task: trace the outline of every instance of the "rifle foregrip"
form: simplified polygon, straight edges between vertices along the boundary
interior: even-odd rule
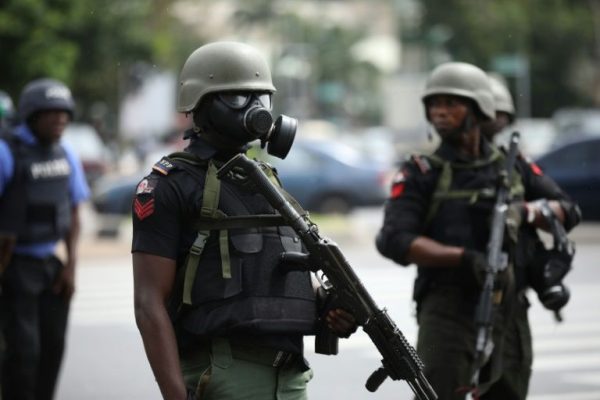
[[[375,392],[378,388],[388,376],[388,373],[384,367],[381,367],[375,371],[370,375],[365,384],[366,389],[371,392]]]

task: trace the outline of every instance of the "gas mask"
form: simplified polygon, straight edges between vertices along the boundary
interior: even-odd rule
[[[540,201],[540,209],[550,228],[553,238],[553,247],[548,250],[544,248],[536,253],[536,262],[533,267],[531,272],[532,274],[531,278],[532,286],[537,293],[539,300],[545,308],[555,312],[556,319],[560,321],[560,309],[566,305],[570,298],[570,293],[567,287],[562,283],[563,279],[570,270],[575,253],[574,243],[568,239],[565,229],[558,220],[546,200]]]
[[[267,146],[268,153],[282,159],[286,157],[294,141],[297,125],[296,119],[283,115],[279,116],[274,123],[271,111],[271,94],[263,92],[222,92],[208,96],[205,103],[201,107],[201,112],[194,116],[197,125],[217,142],[222,143],[229,147],[241,147],[250,142],[259,139],[263,148]]]

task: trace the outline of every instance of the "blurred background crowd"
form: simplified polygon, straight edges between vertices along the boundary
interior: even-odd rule
[[[502,78],[513,95],[518,114],[516,129],[523,131],[523,152],[536,159],[580,204],[587,220],[600,219],[600,213],[591,207],[600,189],[600,170],[597,166],[600,143],[600,0],[510,0],[487,2],[471,0],[143,0],[5,0],[0,7],[0,87],[15,100],[24,84],[39,75],[60,79],[72,89],[78,108],[64,138],[78,150],[94,194],[92,204],[100,214],[127,216],[135,184],[159,157],[184,146],[181,134],[190,121],[174,112],[177,73],[186,55],[203,43],[219,40],[237,40],[253,44],[269,57],[275,81],[275,110],[300,119],[297,142],[289,159],[279,167],[292,193],[311,210],[346,212],[356,206],[381,204],[388,190],[389,172],[408,153],[433,148],[437,138],[426,125],[420,98],[427,73],[435,66],[450,59],[473,63]],[[107,236],[116,232],[108,225],[98,232]]]

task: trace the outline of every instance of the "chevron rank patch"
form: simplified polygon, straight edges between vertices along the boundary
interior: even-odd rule
[[[133,209],[135,214],[140,221],[143,220],[153,214],[155,209],[154,206],[154,199],[155,198],[151,197],[145,200],[141,200],[140,197],[136,197],[134,201]]]

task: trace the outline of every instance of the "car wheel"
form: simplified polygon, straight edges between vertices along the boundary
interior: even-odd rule
[[[337,194],[331,194],[322,198],[318,203],[317,211],[321,213],[328,214],[348,214],[352,209],[352,205],[349,200],[345,196]]]

